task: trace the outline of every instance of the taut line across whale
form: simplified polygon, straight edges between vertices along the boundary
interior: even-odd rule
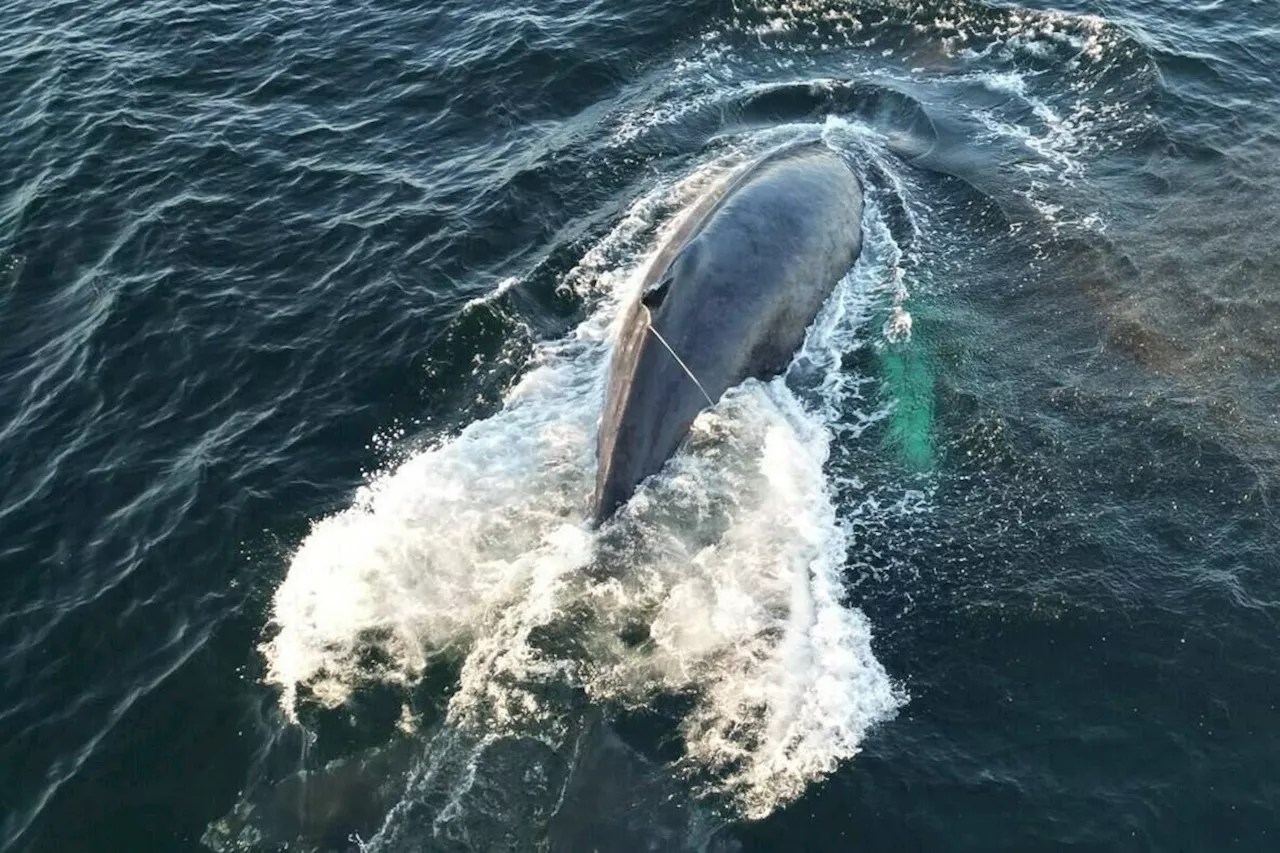
[[[627,308],[615,343],[597,442],[598,469],[594,505],[595,521],[604,521],[629,499],[642,480],[658,472],[679,446],[697,415],[746,378],[767,379],[785,370],[827,298],[861,253],[863,196],[860,181],[842,157],[819,142],[790,146],[759,158],[701,200],[656,255],[645,273],[640,296]]]

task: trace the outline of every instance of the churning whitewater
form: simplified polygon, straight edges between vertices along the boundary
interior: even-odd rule
[[[448,724],[499,735],[533,732],[557,719],[553,686],[577,686],[598,703],[635,707],[662,693],[691,694],[696,700],[681,724],[686,760],[708,793],[720,792],[748,816],[764,816],[857,753],[867,730],[893,716],[906,697],[873,655],[871,625],[857,608],[842,600],[842,574],[852,542],[836,511],[824,469],[832,429],[857,429],[883,415],[884,404],[871,404],[842,426],[831,419],[858,393],[858,377],[842,374],[840,356],[863,334],[870,316],[904,297],[892,272],[900,254],[876,203],[884,188],[868,185],[864,256],[838,286],[792,364],[807,380],[744,383],[698,419],[683,450],[605,529],[594,533],[585,522],[594,472],[593,439],[602,400],[603,375],[620,307],[634,291],[650,256],[679,222],[680,211],[781,133],[772,130],[643,197],[565,280],[599,297],[599,307],[569,338],[544,344],[498,413],[372,477],[347,510],[317,522],[298,550],[273,603],[274,636],[262,647],[287,715],[294,719],[302,698],[335,707],[370,680],[414,680],[436,655],[462,655],[459,685],[448,706]],[[789,135],[820,133],[850,156],[868,158],[850,140],[871,141],[873,134],[834,120],[824,127],[790,128]],[[534,638],[549,631],[575,637],[573,656],[551,651]],[[381,651],[376,672],[366,665],[370,646]]]

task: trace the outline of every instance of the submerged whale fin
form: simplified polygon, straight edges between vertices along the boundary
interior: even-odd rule
[[[349,853],[361,846],[354,838],[368,838],[377,833],[388,813],[402,797],[415,758],[421,754],[422,744],[412,738],[398,737],[389,743],[360,754],[329,762],[323,768],[299,771],[272,784],[262,785],[244,797],[229,813],[207,825],[200,842],[215,853],[246,853],[252,851],[284,850],[317,853]]]

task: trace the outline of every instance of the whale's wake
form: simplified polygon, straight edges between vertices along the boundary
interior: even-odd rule
[[[566,279],[567,285],[603,293],[600,306],[568,339],[545,344],[499,413],[373,477],[346,510],[316,523],[296,553],[273,602],[274,636],[263,646],[271,681],[282,689],[285,712],[294,716],[301,701],[336,707],[371,679],[412,682],[437,655],[460,657],[460,676],[448,705],[446,727],[475,733],[476,744],[506,737],[552,741],[567,736],[566,695],[584,696],[592,706],[624,712],[672,694],[686,703],[678,724],[683,756],[677,763],[705,794],[718,794],[740,814],[762,817],[856,753],[869,728],[891,717],[906,698],[874,657],[868,620],[842,597],[853,542],[837,514],[823,467],[833,432],[855,431],[880,416],[882,404],[859,400],[857,379],[840,372],[840,353],[848,351],[895,295],[885,272],[898,252],[878,209],[876,188],[868,186],[864,255],[824,308],[796,362],[806,377],[743,384],[697,420],[684,450],[598,533],[583,524],[592,490],[594,434],[613,319],[638,280],[644,258],[673,226],[674,214],[724,174],[741,152],[705,166],[683,181],[654,189]],[[475,783],[474,758],[452,783],[461,790]],[[828,139],[849,131],[827,125]],[[430,773],[430,749],[418,776]]]

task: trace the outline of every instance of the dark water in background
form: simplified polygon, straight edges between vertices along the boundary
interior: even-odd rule
[[[1,4],[0,290],[0,851],[198,850],[207,828],[247,797],[257,831],[289,839],[303,801],[308,831],[330,848],[389,821],[373,849],[985,850],[1272,850],[1280,840],[1280,528],[1280,288],[1276,285],[1280,14],[1271,3],[1110,2],[1025,10],[975,3],[292,3],[5,3]],[[723,406],[724,434],[691,449],[671,489],[597,542],[576,527],[589,494],[590,433],[607,323],[633,271],[704,177],[788,139],[820,136],[861,163],[873,199],[875,236],[844,296],[866,316],[833,332],[844,392],[797,377]],[[820,567],[847,592],[848,633],[795,669],[796,696],[835,696],[811,729],[767,762],[745,809],[732,781],[775,744],[749,722],[721,728],[715,708],[764,713],[781,620],[752,640],[765,661],[736,661],[731,643],[678,662],[684,681],[644,675],[650,651],[599,646],[660,614],[682,654],[699,615],[673,616],[672,568],[699,571],[722,552],[749,578],[760,554],[794,554],[788,536],[749,538],[779,482],[799,496],[775,515],[844,550]],[[683,551],[666,536],[692,493],[726,534],[718,552]],[[895,345],[880,332],[899,273],[916,332]],[[716,473],[798,461],[740,498]],[[308,674],[293,707],[315,739],[282,722],[280,672]],[[658,604],[609,606],[610,561]],[[345,756],[304,798],[288,775]],[[816,493],[803,448],[828,453]],[[232,817],[207,839],[251,838]],[[778,609],[760,587],[742,594],[763,613]],[[288,611],[276,590],[300,590],[305,604]],[[795,791],[770,787],[794,771]]]

